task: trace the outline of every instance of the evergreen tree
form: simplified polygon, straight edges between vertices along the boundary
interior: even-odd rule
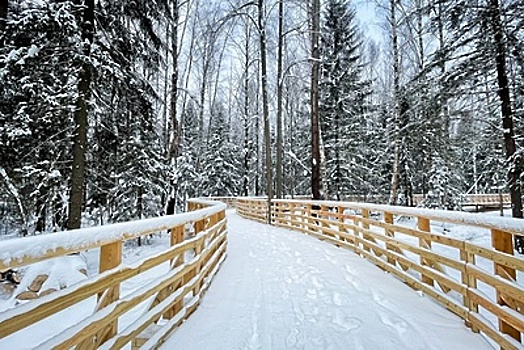
[[[186,199],[199,196],[197,185],[200,179],[196,167],[196,162],[198,157],[197,150],[197,143],[199,139],[198,128],[199,128],[198,117],[198,112],[194,104],[190,102],[184,111],[182,111],[181,123],[181,127],[179,156],[177,162],[176,175],[176,182],[178,190],[178,200],[179,204],[177,206],[180,210]]]
[[[241,191],[242,168],[240,158],[239,142],[230,140],[229,129],[224,108],[220,104],[210,111],[213,115],[210,127],[210,137],[203,156],[204,162],[203,170],[201,175],[201,194],[204,196],[238,196]]]
[[[328,0],[322,32],[321,43],[321,55],[322,59],[320,88],[320,115],[323,145],[326,160],[327,186],[328,197],[339,199],[345,195],[354,194],[363,190],[366,180],[364,175],[367,171],[366,160],[363,156],[360,140],[365,130],[364,102],[369,85],[361,79],[360,40],[360,35],[355,25],[355,13],[350,7],[348,2],[343,0]]]
[[[25,2],[10,2],[5,23],[0,54],[0,157],[5,173],[0,190],[7,201],[20,203],[16,215],[19,223],[26,223],[23,232],[40,232],[53,225],[63,227],[65,210],[63,203],[69,172],[66,162],[70,159],[69,146],[72,130],[72,114],[76,89],[78,64],[84,55],[78,50],[79,36],[78,16],[81,10],[71,1],[60,1],[38,2],[29,1]],[[16,201],[10,188],[15,190],[20,197]],[[47,221],[48,213],[52,213],[55,222]]]

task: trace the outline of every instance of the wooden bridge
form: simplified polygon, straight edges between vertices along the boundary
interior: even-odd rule
[[[35,339],[35,348],[52,349],[110,349],[128,346],[147,349],[160,347],[178,326],[195,311],[226,256],[227,240],[226,204],[201,200],[189,200],[187,213],[140,221],[7,241],[0,243],[0,271],[88,250],[100,250],[100,273],[74,285],[0,313],[0,341],[18,334],[31,336],[31,328],[87,300],[96,298],[95,311],[40,342]],[[524,221],[487,215],[386,206],[361,203],[296,200],[272,200],[271,224],[300,232],[354,252],[396,277],[412,288],[422,292],[462,319],[472,331],[481,333],[503,349],[523,349],[522,336],[524,329],[524,287],[517,279],[524,270],[524,259],[513,256],[512,241],[514,235],[524,235]],[[170,232],[171,247],[162,252],[130,265],[122,265],[122,246],[124,241],[166,230]],[[490,230],[493,248],[446,236],[444,232],[431,232],[432,228],[459,224],[474,230]],[[234,202],[238,215],[266,223],[268,205],[265,199],[238,198]],[[166,266],[166,273],[122,297],[121,285],[160,266]],[[121,318],[140,304],[143,312],[122,328]],[[415,218],[416,228],[406,227],[399,218]]]

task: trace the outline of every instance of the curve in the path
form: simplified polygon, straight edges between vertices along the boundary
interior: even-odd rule
[[[228,257],[209,289],[200,307],[164,344],[163,349],[403,349],[493,349],[482,337],[466,328],[462,320],[360,257],[351,252],[298,233],[245,220],[231,212],[228,216],[229,238]]]

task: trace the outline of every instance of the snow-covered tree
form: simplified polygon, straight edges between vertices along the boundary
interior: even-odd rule
[[[240,192],[242,175],[241,169],[239,141],[233,140],[229,134],[229,127],[226,116],[226,112],[221,105],[217,105],[212,111],[213,116],[210,128],[210,136],[203,157],[203,169],[201,174],[200,191],[203,196],[238,196]]]
[[[350,194],[354,194],[361,191],[366,180],[362,175],[367,172],[366,167],[366,160],[363,156],[360,141],[366,128],[366,117],[364,113],[365,97],[369,90],[368,85],[361,77],[362,65],[360,57],[360,50],[361,38],[355,23],[355,13],[346,0],[329,0],[327,6],[322,28],[321,43],[321,56],[320,107],[321,134],[324,150],[326,171],[327,197],[339,199]]]

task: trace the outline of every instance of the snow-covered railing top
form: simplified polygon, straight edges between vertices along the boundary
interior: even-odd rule
[[[0,242],[0,271],[10,268],[26,265],[37,261],[90,249],[118,241],[124,241],[200,220],[223,210],[227,207],[224,203],[200,199],[193,199],[192,202],[204,205],[207,207],[196,211],[154,218],[126,222],[102,226],[60,232],[43,235],[20,238]]]

